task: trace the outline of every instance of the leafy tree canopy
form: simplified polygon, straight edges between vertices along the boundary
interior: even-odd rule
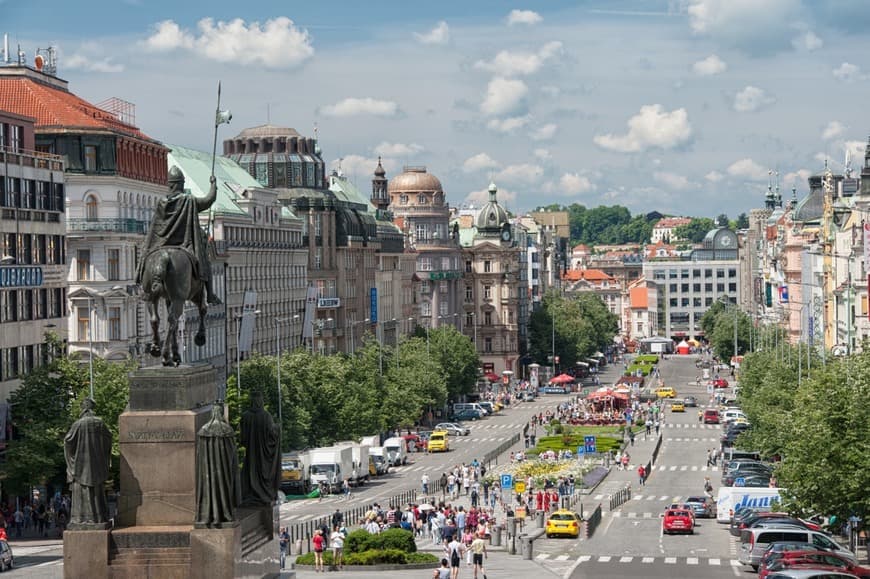
[[[709,218],[692,218],[691,222],[686,225],[678,227],[674,230],[674,234],[681,239],[686,239],[693,243],[701,243],[708,232],[715,228],[713,220]]]

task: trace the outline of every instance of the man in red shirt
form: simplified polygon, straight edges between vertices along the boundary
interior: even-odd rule
[[[645,486],[645,476],[646,474],[644,465],[640,465],[637,470],[639,478],[639,482],[640,486]]]

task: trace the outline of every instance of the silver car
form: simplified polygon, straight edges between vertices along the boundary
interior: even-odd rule
[[[461,425],[454,423],[440,423],[435,426],[434,430],[442,430],[447,431],[450,435],[459,436],[466,436],[470,434],[470,429]]]

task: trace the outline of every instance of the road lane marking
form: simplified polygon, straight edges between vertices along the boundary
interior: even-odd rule
[[[549,558],[550,554],[551,553],[541,553],[536,556],[536,559],[539,559],[543,560]]]
[[[564,555],[560,555],[555,558],[556,561],[565,561],[569,559],[569,555],[568,555],[562,554]]]
[[[699,561],[698,562],[698,558],[692,557],[688,557],[686,560],[686,564],[689,565],[697,565]]]
[[[588,562],[592,557],[588,555],[583,555],[578,558],[578,561],[579,563]]]
[[[605,563],[610,562],[610,561],[612,557],[608,556],[599,556],[597,560],[600,563]]]
[[[643,557],[641,561],[643,563],[650,564],[654,562],[656,558],[652,557]]]
[[[664,559],[664,563],[667,564],[676,564],[677,560],[677,558],[675,557],[665,557]]]
[[[721,564],[721,560],[717,558],[712,558],[710,559],[709,560],[709,564],[717,566]]]
[[[628,563],[632,562],[633,558],[632,556],[624,556],[619,559],[620,564],[621,563]]]

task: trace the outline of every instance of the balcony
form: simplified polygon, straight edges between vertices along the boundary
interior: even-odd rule
[[[22,149],[15,150],[0,145],[0,161],[8,165],[16,165],[60,171],[64,170],[62,157],[58,155]]]
[[[144,235],[148,225],[143,221],[132,219],[77,219],[67,219],[67,232],[100,232],[137,234]]]

